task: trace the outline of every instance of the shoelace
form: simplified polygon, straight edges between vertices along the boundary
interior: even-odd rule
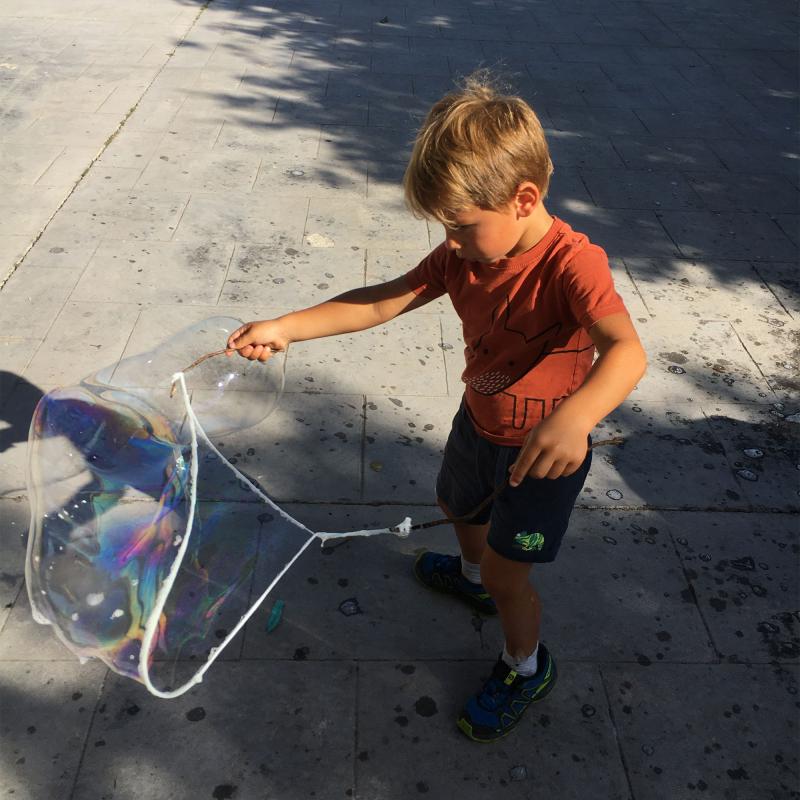
[[[480,705],[487,710],[491,711],[496,710],[499,705],[502,705],[512,688],[504,683],[505,676],[500,676],[500,665],[496,665],[491,676],[478,696],[477,700]]]

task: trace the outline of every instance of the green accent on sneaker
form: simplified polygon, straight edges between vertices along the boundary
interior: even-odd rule
[[[539,532],[530,533],[522,531],[515,535],[514,540],[514,547],[527,552],[538,551],[542,549],[545,540],[543,535]]]

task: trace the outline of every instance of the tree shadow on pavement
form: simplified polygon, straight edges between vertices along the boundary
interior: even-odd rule
[[[356,790],[369,768],[355,754],[372,752],[378,743],[356,735],[358,679],[387,658],[422,668],[432,658],[492,659],[498,632],[462,610],[416,590],[409,566],[419,547],[456,549],[448,528],[442,528],[401,541],[389,536],[309,550],[276,589],[204,683],[176,701],[161,702],[130,681],[57,662],[48,630],[36,630],[34,640],[21,641],[20,613],[28,617],[27,600],[21,595],[3,630],[4,650],[15,643],[27,673],[12,675],[3,690],[4,718],[14,720],[6,732],[3,772],[42,798],[55,784],[38,784],[29,769],[59,753],[61,796],[75,798],[106,796],[124,786],[149,795],[142,769],[158,783],[157,796],[257,797],[268,791],[287,800],[321,791],[321,779],[344,792]],[[791,675],[800,647],[791,601],[797,594],[797,549],[788,520],[799,505],[793,488],[800,451],[795,425],[779,409],[758,404],[726,403],[724,383],[715,402],[699,407],[685,403],[625,405],[600,425],[596,436],[623,435],[625,444],[596,451],[593,467],[558,564],[541,576],[551,603],[550,629],[570,658],[613,663],[737,663],[769,665],[783,691],[797,691]],[[419,482],[432,484],[433,472],[404,485],[389,473],[385,500],[331,497],[290,505],[288,510],[316,529],[358,528],[396,523],[405,512],[419,520],[440,516],[433,505],[420,505]],[[408,438],[408,427],[400,417],[380,432],[387,447],[396,447],[398,461],[431,464],[439,460],[439,434]],[[421,747],[432,757],[445,745],[466,765],[472,746],[437,717],[430,724],[442,732]],[[581,593],[606,598],[597,609],[609,634],[600,641],[580,628],[583,615],[589,625],[595,617],[582,606]],[[314,453],[319,433],[298,428],[280,430],[288,449]],[[277,630],[266,632],[271,603],[278,596],[287,605]],[[300,468],[283,491],[302,498],[309,479]],[[44,737],[28,732],[53,715],[62,720]],[[264,471],[285,470],[285,460],[267,455]],[[437,700],[449,716],[453,693],[442,689]],[[435,632],[444,626],[452,633],[439,652]],[[784,734],[776,728],[761,747],[775,746]],[[642,627],[651,625],[660,638],[644,639]],[[269,453],[268,437],[251,445]],[[345,601],[358,610],[352,616],[341,611]],[[69,697],[82,697],[80,716]],[[384,734],[391,737],[397,725],[389,720]],[[727,763],[733,769],[739,755],[732,750]],[[43,696],[35,689],[40,681],[50,686]],[[321,686],[326,686],[324,707],[318,706]],[[698,374],[687,376],[700,386],[706,378]],[[530,737],[521,737],[517,746],[530,747]],[[336,737],[320,733],[335,728]]]

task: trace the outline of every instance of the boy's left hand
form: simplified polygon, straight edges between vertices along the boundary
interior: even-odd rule
[[[570,475],[579,469],[586,456],[589,430],[568,416],[561,416],[556,412],[530,431],[511,470],[510,486],[517,487],[525,477],[553,479]]]

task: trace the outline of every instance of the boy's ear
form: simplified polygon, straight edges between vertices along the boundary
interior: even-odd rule
[[[533,182],[525,181],[518,186],[514,201],[518,216],[522,217],[526,217],[530,215],[541,200],[541,193],[538,187]]]

